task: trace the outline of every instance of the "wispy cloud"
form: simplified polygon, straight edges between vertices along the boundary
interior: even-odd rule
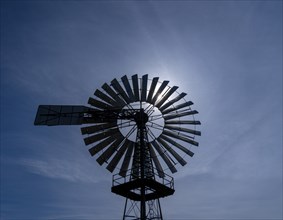
[[[34,159],[22,159],[19,163],[25,167],[26,167],[29,172],[43,176],[48,178],[61,179],[62,179],[73,182],[85,182],[96,183],[102,180],[100,179],[102,178],[98,178],[91,174],[90,172],[86,171],[86,168],[84,163],[80,164],[79,163],[75,163],[71,161],[55,159],[40,160]]]

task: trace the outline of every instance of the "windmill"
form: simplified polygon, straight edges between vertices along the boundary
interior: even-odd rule
[[[173,173],[177,172],[176,166],[179,164],[183,166],[187,163],[184,158],[187,154],[191,157],[195,154],[189,149],[193,146],[199,146],[194,137],[201,135],[200,131],[196,130],[196,126],[201,124],[193,116],[199,112],[191,109],[193,102],[185,100],[186,93],[177,93],[178,86],[169,87],[169,81],[159,81],[159,76],[148,80],[148,75],[144,75],[140,78],[136,74],[128,78],[125,74],[119,82],[116,78],[111,81],[110,85],[106,83],[102,85],[102,89],[97,89],[94,93],[94,97],[90,97],[88,101],[89,106],[71,105],[39,105],[34,124],[51,126],[60,125],[83,125],[81,132],[84,137],[85,145],[89,146],[90,155],[97,157],[97,161],[100,165],[104,165],[111,173],[117,169],[117,173],[113,175],[111,192],[126,198],[123,216],[123,220],[130,219],[150,220],[163,218],[159,199],[171,195],[175,192],[174,187],[174,178],[165,173],[168,169]]]

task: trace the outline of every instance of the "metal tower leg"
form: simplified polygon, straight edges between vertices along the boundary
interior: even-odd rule
[[[159,220],[163,220],[161,208],[159,199],[151,200],[145,202],[146,209],[147,211],[145,214],[145,215],[144,219],[142,219],[142,216],[140,216],[140,209],[139,202],[128,199],[126,199],[125,204],[124,211],[123,220]]]
[[[123,216],[123,220],[125,220],[126,212],[127,205],[128,199],[126,199],[125,204]]]
[[[160,220],[163,220],[162,212],[159,198],[158,200],[158,207],[160,216]]]

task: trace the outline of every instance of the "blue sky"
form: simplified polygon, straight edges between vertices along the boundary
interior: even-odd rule
[[[179,90],[188,93],[188,99],[194,102],[194,106],[200,113],[197,118],[202,122],[201,129],[200,147],[194,149],[195,156],[174,175],[176,193],[172,196],[161,200],[164,219],[282,219],[282,1],[88,1],[1,1],[1,219],[6,220],[48,220],[86,220],[91,219],[100,220],[121,219],[125,199],[110,192],[112,175],[97,163],[89,154],[83,142],[79,127],[34,127],[33,123],[38,104],[87,104],[88,97],[105,82],[124,75],[149,74],[150,79],[158,75],[163,80],[170,80],[170,85],[179,85]]]

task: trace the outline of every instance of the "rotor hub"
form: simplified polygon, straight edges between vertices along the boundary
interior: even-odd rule
[[[134,114],[134,119],[136,123],[139,128],[144,127],[146,126],[144,125],[148,122],[149,118],[147,113],[145,113],[143,109],[139,109],[141,110],[137,112]]]

